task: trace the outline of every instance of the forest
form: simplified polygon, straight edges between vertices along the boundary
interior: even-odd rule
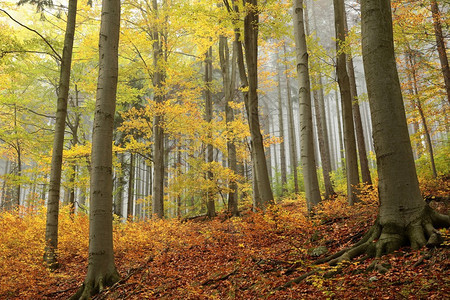
[[[448,61],[450,32],[450,2],[443,0],[87,0],[0,0],[0,299],[446,299],[450,297],[450,113],[450,70]]]

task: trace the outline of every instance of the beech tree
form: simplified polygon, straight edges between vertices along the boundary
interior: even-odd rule
[[[303,170],[303,174],[305,190],[305,195],[309,211],[322,200],[321,199],[317,176],[313,136],[312,110],[311,101],[310,85],[307,48],[303,17],[303,0],[294,0],[294,32],[296,45],[297,65],[297,73],[299,84],[299,101],[300,113],[301,157],[300,157]]]
[[[61,60],[60,74],[57,94],[58,96],[52,158],[50,177],[49,194],[47,208],[47,215],[45,237],[47,244],[45,248],[44,261],[48,264],[50,268],[54,269],[58,267],[56,253],[58,241],[58,220],[60,196],[61,178],[64,140],[70,79],[72,56],[77,10],[77,0],[69,0],[68,16],[67,18],[63,52]]]
[[[371,256],[379,257],[386,253],[390,253],[405,245],[409,245],[414,249],[418,249],[425,245],[432,246],[439,245],[443,241],[440,233],[436,228],[450,226],[450,216],[437,213],[423,200],[419,186],[407,126],[405,112],[394,52],[391,10],[390,0],[373,1],[369,0],[361,0],[362,20],[362,42],[363,60],[372,120],[373,134],[379,178],[379,184],[378,188],[380,205],[377,219],[372,227],[361,240],[351,248],[342,251],[328,258],[330,264],[335,264],[344,260],[348,260],[365,253]]]
[[[356,143],[352,110],[352,99],[350,87],[350,82],[346,67],[346,54],[343,52],[341,44],[345,41],[345,31],[344,20],[345,16],[344,5],[344,0],[334,0],[336,39],[336,48],[337,56],[336,69],[341,97],[342,107],[344,142],[346,169],[345,167],[347,178],[347,192],[349,205],[353,205],[357,200],[357,193],[356,188],[359,183],[359,179],[357,158]]]
[[[154,136],[153,155],[153,161],[154,167],[152,199],[152,214],[161,219],[164,215],[164,174],[165,176],[164,159],[165,146],[164,143],[164,127],[163,129],[164,117],[161,113],[154,116],[153,127]],[[164,103],[163,87],[164,77],[163,63],[164,59],[162,44],[162,35],[156,24],[152,29],[153,49],[153,65],[155,72],[153,75],[154,99],[158,106]],[[158,20],[159,16],[158,9],[158,4],[156,0],[152,0],[152,8],[155,19]]]
[[[101,24],[99,38],[99,72],[97,86],[97,96],[93,128],[91,160],[92,165],[90,186],[89,233],[89,252],[87,276],[82,286],[71,299],[88,299],[95,294],[118,281],[119,277],[114,260],[112,226],[112,191],[113,187],[112,180],[112,150],[114,117],[115,113],[118,72],[118,50],[120,26],[120,0],[103,0],[102,5]]]
[[[437,49],[439,55],[439,59],[441,64],[441,69],[444,79],[445,89],[447,94],[447,98],[450,104],[450,70],[448,60],[445,43],[444,36],[442,31],[441,16],[440,10],[436,0],[431,0],[431,8],[433,19]]]

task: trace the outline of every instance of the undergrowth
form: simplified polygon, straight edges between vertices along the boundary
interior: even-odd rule
[[[116,263],[121,277],[128,279],[98,295],[97,299],[311,299],[418,299],[449,298],[449,231],[441,231],[447,239],[442,248],[413,251],[405,249],[383,257],[383,263],[389,268],[385,274],[366,270],[371,261],[353,262],[345,267],[345,271],[330,278],[323,277],[319,267],[313,264],[317,259],[350,246],[360,238],[374,222],[378,208],[376,188],[364,187],[361,192],[361,201],[351,208],[347,206],[345,197],[340,197],[321,203],[312,216],[307,216],[303,198],[290,199],[269,208],[264,214],[244,211],[241,218],[227,218],[225,213],[210,221],[150,220],[131,223],[114,222],[114,239]],[[0,213],[0,299],[65,299],[72,295],[83,281],[87,267],[88,229],[88,217],[82,213],[71,217],[68,207],[63,207],[60,216],[59,253],[60,269],[53,273],[47,270],[42,260],[44,246],[45,208]],[[286,281],[318,267],[318,272],[303,282],[285,290],[275,290]],[[438,211],[448,213],[448,208],[444,202],[432,203]],[[436,190],[443,186],[438,183],[427,185]]]

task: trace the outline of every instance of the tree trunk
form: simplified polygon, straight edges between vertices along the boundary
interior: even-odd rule
[[[263,103],[263,113],[264,117],[263,124],[263,129],[265,134],[270,135],[271,133],[270,113],[269,106],[266,100]],[[266,153],[267,159],[267,165],[269,176],[271,183],[273,182],[272,157],[271,148],[272,144],[267,147]]]
[[[212,118],[212,95],[211,91],[212,85],[212,47],[209,47],[206,53],[205,64],[205,92],[204,90],[205,98],[205,119],[208,125],[211,124]],[[208,188],[206,195],[206,200],[207,216],[212,219],[216,214],[215,207],[215,193],[213,188]],[[209,182],[212,187],[213,174],[211,169],[212,167],[211,165],[214,160],[213,153],[214,150],[211,142],[208,142],[206,146],[206,162],[208,165],[208,170],[206,175]],[[212,135],[211,129],[209,126],[208,133],[208,140],[211,141]]]
[[[127,214],[127,218],[131,221],[133,220],[134,212],[134,203],[135,197],[134,198],[135,191],[135,187],[134,189],[135,183],[135,154],[131,153],[130,154],[130,158],[128,184]]]
[[[293,111],[293,107],[291,93],[290,79],[289,77],[286,56],[286,45],[284,42],[283,46],[284,56],[284,61],[286,81],[287,94],[288,114],[288,125],[289,147],[291,170],[293,174],[294,184],[294,190],[297,195],[299,193],[298,176],[297,148],[295,134],[295,128]]]
[[[230,71],[229,50],[227,37],[221,36],[219,40],[219,56],[222,73],[225,98],[225,114],[227,129],[229,129],[229,127],[234,120],[234,113],[230,103],[232,101],[236,83],[236,44],[233,42],[233,50],[231,64],[231,69]],[[238,211],[237,184],[235,179],[229,180],[228,209],[232,216],[236,216],[240,213]],[[238,171],[237,166],[236,150],[235,141],[229,137],[227,139],[227,150],[228,154],[227,161],[228,168],[232,170],[235,175]]]
[[[244,19],[244,31],[245,57],[248,75],[248,101],[247,110],[249,118],[249,126],[250,130],[252,147],[254,150],[254,160],[256,172],[256,179],[257,185],[261,199],[260,209],[265,209],[266,206],[274,202],[272,191],[268,174],[266,159],[260,127],[258,105],[258,96],[257,92],[258,82],[257,64],[258,52],[258,28],[259,20],[257,0],[244,0],[249,4],[251,8],[247,13]]]
[[[339,106],[340,100],[338,95],[338,91],[339,90],[335,89],[336,111],[337,127],[338,135],[336,136],[337,140],[337,147],[339,152],[337,154],[337,166],[340,167],[345,158],[345,153],[343,144],[342,129],[342,122],[341,118],[343,114],[340,105]],[[344,169],[345,171],[345,166],[342,166]]]
[[[118,183],[117,194],[115,203],[114,208],[114,213],[121,218],[123,218],[123,201],[124,197],[123,196],[125,184],[126,183],[124,173],[125,173],[124,166],[125,164],[124,153],[118,153],[119,157],[120,168],[118,176]]]
[[[58,221],[60,194],[62,162],[64,139],[65,125],[67,113],[67,106],[70,81],[72,54],[75,29],[77,6],[77,0],[70,0],[69,3],[63,51],[61,62],[60,73],[57,95],[58,95],[56,117],[51,167],[50,176],[49,193],[47,208],[47,213],[45,239],[47,243],[45,247],[44,260],[51,269],[56,269],[58,266],[56,250],[58,245]]]
[[[6,177],[9,172],[10,161],[7,159],[6,158],[5,166],[5,170],[3,176],[2,190],[1,195],[1,199],[0,212],[3,210],[7,210],[8,205],[10,201],[10,199],[7,199],[7,198],[9,187],[8,187]]]
[[[335,17],[336,43],[337,61],[336,65],[338,81],[341,95],[344,129],[344,144],[346,156],[347,191],[348,197],[348,204],[353,205],[357,200],[357,188],[359,184],[359,176],[357,159],[355,133],[354,129],[352,109],[352,97],[350,89],[350,83],[348,74],[346,68],[346,55],[341,48],[341,43],[345,41],[345,31],[344,20],[345,16],[344,5],[344,0],[333,0],[334,5]]]
[[[433,18],[437,48],[441,65],[441,69],[443,74],[445,87],[447,95],[448,102],[450,103],[450,70],[448,60],[442,28],[439,8],[436,0],[431,0],[431,9]]]
[[[251,137],[252,163],[254,169],[256,184],[258,187],[258,195],[255,194],[256,204],[257,208],[263,209],[274,201],[269,179],[262,137],[260,129],[258,106],[257,81],[257,53],[258,21],[257,0],[245,0],[250,8],[244,18],[244,29],[245,59],[248,74],[246,74],[242,46],[240,39],[239,27],[235,26],[235,42],[237,45],[237,58],[242,87],[248,87],[248,92],[244,92],[244,101],[246,109]],[[234,9],[237,13],[237,7],[235,4]]]
[[[71,299],[88,299],[93,295],[104,289],[106,286],[110,286],[120,279],[114,263],[112,221],[112,145],[118,73],[118,50],[120,26],[120,0],[104,0],[102,4],[101,24],[99,42],[99,70],[97,92],[97,98],[94,118],[92,144],[92,162],[90,198],[89,254],[87,275],[83,285]]]
[[[154,145],[153,150],[153,161],[154,167],[152,199],[152,214],[158,218],[164,218],[164,151],[164,135],[163,122],[164,116],[159,114],[154,117],[153,130]],[[155,70],[153,76],[154,100],[158,106],[164,102],[163,88],[164,74],[162,63],[164,59],[162,48],[162,44],[161,35],[155,25],[155,27],[152,33],[153,37],[153,63]],[[152,6],[156,19],[158,19],[158,6],[156,0],[152,0]]]
[[[418,79],[417,80],[415,55],[414,55],[411,50],[408,54],[408,58],[409,64],[412,74],[412,82],[413,86],[412,86],[414,93],[413,99],[414,103],[414,106],[418,109],[424,129],[425,138],[426,138],[427,149],[430,155],[430,161],[432,172],[433,179],[437,177],[437,173],[435,164],[433,148],[430,134],[425,116],[422,107],[419,96]]]
[[[319,135],[318,133],[319,148],[322,164],[322,168],[324,180],[325,192],[325,199],[329,199],[333,195],[335,194],[330,177],[331,169],[330,155],[328,139],[328,131],[326,127],[326,120],[324,104],[324,99],[322,85],[320,75],[319,78],[319,83],[320,87],[316,94],[314,92],[314,98],[316,117],[317,131],[318,129]]]
[[[357,141],[359,159],[361,171],[362,178],[362,182],[371,185],[372,183],[369,168],[365,143],[364,134],[359,103],[354,67],[352,55],[351,50],[348,54],[347,64],[347,68],[350,84],[350,88],[352,103],[352,110],[354,118],[354,122]],[[347,16],[344,8],[344,23],[345,31],[348,32]]]
[[[75,201],[76,187],[76,177],[78,169],[77,163],[74,161],[72,168],[72,172],[69,179],[69,186],[70,190],[69,199],[69,205],[71,205],[70,213],[74,213],[76,208],[75,204],[76,200]],[[67,122],[68,126],[71,130],[72,134],[72,138],[71,143],[74,148],[78,143],[78,131],[80,123],[80,112],[75,112],[75,116],[72,124],[69,119],[71,118],[67,117]],[[79,93],[77,85],[75,83],[75,102],[71,102],[74,108],[79,108]]]
[[[294,33],[296,46],[297,66],[297,74],[299,85],[300,128],[301,162],[303,170],[303,174],[306,200],[307,200],[308,212],[321,201],[316,169],[316,163],[314,154],[313,131],[312,114],[309,71],[305,29],[304,30],[303,7],[303,0],[294,0],[294,13],[293,17],[294,25]]]
[[[389,0],[379,1],[362,0],[362,40],[363,58],[373,125],[373,135],[377,160],[379,179],[379,193],[380,203],[378,223],[380,227],[380,235],[375,243],[376,256],[393,251],[409,241],[412,247],[416,249],[421,247],[427,243],[432,244],[439,234],[432,226],[450,226],[449,216],[439,215],[429,208],[423,200],[419,188],[411,146],[408,131],[400,85],[395,61],[392,29],[391,8]]]
[[[281,140],[280,145],[280,161],[281,183],[281,196],[286,193],[287,177],[286,154],[285,146],[284,127],[284,118],[282,101],[281,84],[281,74],[280,76],[281,70],[279,69],[278,56],[278,50],[276,53],[277,74],[278,90],[278,112],[279,136]]]

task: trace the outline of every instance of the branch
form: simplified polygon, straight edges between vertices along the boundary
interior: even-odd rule
[[[0,53],[0,57],[2,57],[5,55],[3,54],[21,53],[27,53],[40,54],[44,54],[49,55],[55,59],[55,60],[59,60],[60,59],[53,54],[48,52],[41,51],[25,50],[13,50],[11,51],[3,51]]]
[[[9,18],[19,25],[27,29],[28,30],[33,32],[37,34],[50,48],[58,59],[60,62],[62,59],[61,57],[47,40],[44,36],[43,36],[37,31],[21,23],[12,17],[8,12],[3,9],[0,9],[0,11],[1,11],[6,14]]]

